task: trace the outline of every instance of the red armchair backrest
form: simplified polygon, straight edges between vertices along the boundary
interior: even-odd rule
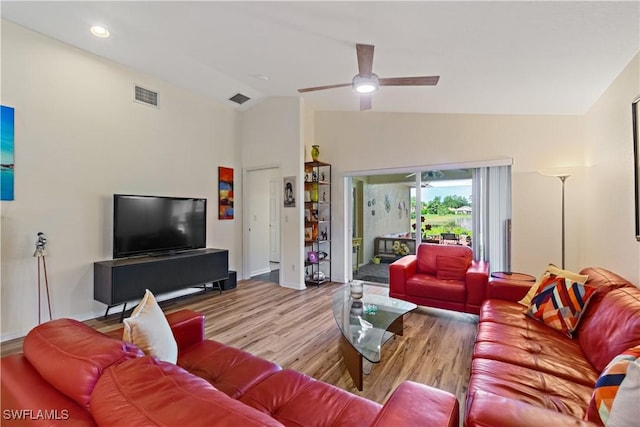
[[[417,273],[435,275],[437,271],[437,256],[461,257],[466,259],[468,265],[471,265],[473,257],[473,252],[470,248],[466,246],[433,244],[427,243],[422,243],[417,249]]]

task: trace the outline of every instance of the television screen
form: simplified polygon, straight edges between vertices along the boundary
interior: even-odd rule
[[[204,248],[206,244],[206,199],[127,195],[115,194],[114,199],[113,234],[113,258],[119,258],[138,255],[153,255],[191,249]]]

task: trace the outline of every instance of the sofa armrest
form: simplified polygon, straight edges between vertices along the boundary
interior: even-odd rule
[[[405,296],[406,294],[405,288],[408,278],[416,274],[417,264],[417,255],[406,255],[389,265],[389,295],[392,297],[401,298]]]
[[[536,406],[517,400],[497,395],[486,391],[479,390],[467,397],[466,411],[464,427],[487,427],[491,426],[512,427],[566,426],[585,427],[593,427],[597,425],[572,416],[549,409]]]
[[[466,293],[467,291],[466,302],[467,306],[479,307],[486,298],[487,292],[487,285],[489,274],[489,263],[484,261],[479,261],[473,260],[471,265],[467,271],[465,280],[466,284]]]
[[[534,282],[529,282],[506,279],[493,278],[488,282],[487,299],[499,299],[514,302],[520,301],[527,293],[534,284]]]
[[[177,343],[179,352],[193,345],[201,342],[205,339],[204,326],[205,318],[203,314],[188,309],[184,309],[179,311],[167,314],[166,317],[171,328],[175,339]]]
[[[421,384],[409,381],[405,381],[393,392],[372,424],[372,426],[379,427],[387,426],[391,427],[404,426],[454,427],[458,427],[460,411],[458,401],[453,394]]]

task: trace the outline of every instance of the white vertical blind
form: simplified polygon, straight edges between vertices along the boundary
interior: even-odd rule
[[[475,259],[489,261],[491,271],[504,271],[510,267],[510,261],[508,257],[506,240],[507,236],[506,221],[511,219],[511,166],[492,166],[494,167],[473,168],[472,192],[473,214],[473,246]]]

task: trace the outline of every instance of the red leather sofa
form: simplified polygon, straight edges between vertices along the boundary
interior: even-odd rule
[[[473,260],[472,250],[468,247],[464,246],[423,243],[418,246],[416,254],[405,256],[389,265],[389,296],[408,301],[420,305],[476,314],[480,313],[480,307],[486,296],[489,271],[489,263]]]
[[[146,356],[134,345],[121,341],[122,330],[107,335],[96,331],[82,323],[69,319],[53,320],[35,328],[24,338],[23,353],[3,357],[0,362],[2,425],[93,426],[293,426],[381,426],[420,425],[457,427],[459,423],[459,403],[452,394],[412,382],[403,382],[383,406],[292,370],[288,370],[241,350],[204,338],[204,316],[189,310],[183,310],[167,316],[178,345],[178,361],[176,365]]]
[[[466,400],[464,426],[469,427],[500,427],[569,426],[596,425],[583,420],[588,411],[593,411],[590,402],[596,381],[607,364],[616,356],[628,349],[640,344],[640,289],[616,274],[601,268],[586,268],[580,272],[589,276],[587,284],[597,287],[597,291],[587,307],[573,339],[523,314],[523,306],[516,302],[526,294],[530,286],[520,282],[493,281],[489,283],[489,298],[481,307],[477,334],[474,348],[470,380]]]

